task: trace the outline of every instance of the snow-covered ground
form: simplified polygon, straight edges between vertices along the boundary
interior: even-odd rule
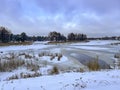
[[[76,48],[78,48],[90,50],[105,50],[110,48],[101,47],[97,47],[93,46],[95,47],[91,46],[74,46]],[[72,46],[70,46],[72,47],[74,47]]]
[[[75,43],[70,45],[69,47],[72,48],[82,49],[86,50],[99,51],[108,52],[112,53],[116,53],[120,51],[120,41],[116,40],[94,40],[87,42]]]
[[[120,43],[120,41],[116,40],[92,40],[88,42],[84,42],[72,44],[73,45],[108,45],[112,43]]]
[[[74,72],[61,74],[57,75],[49,76],[42,76],[34,78],[24,79],[15,80],[7,81],[0,81],[0,89],[3,90],[120,90],[120,70],[113,70],[109,71],[91,72],[80,73],[76,73]]]
[[[30,50],[28,49],[32,50],[30,49],[35,50],[42,49],[54,46],[55,45],[46,45],[47,42],[39,42],[41,43],[36,42],[31,45],[20,45],[6,46],[1,46],[0,48],[0,52],[9,51],[13,51],[26,50]]]
[[[120,41],[107,40],[103,41],[98,40],[96,41],[92,41],[84,43],[84,42],[72,44],[60,45],[48,45],[47,42],[36,42],[31,45],[19,46],[1,46],[0,49],[0,63],[8,61],[12,59],[26,61],[23,65],[18,67],[11,71],[7,72],[0,72],[0,90],[120,90],[120,70],[106,70],[94,72],[83,72],[79,70],[81,66],[80,66],[79,62],[73,61],[76,59],[72,56],[78,57],[77,56],[70,54],[73,53],[78,54],[82,53],[86,55],[89,54],[90,56],[96,54],[101,56],[98,57],[102,57],[102,59],[108,60],[112,58],[113,59],[114,54],[107,54],[107,52],[118,52],[120,49],[119,45],[111,45],[111,43],[116,43],[120,42]],[[55,67],[56,67],[59,73],[58,75],[53,75],[55,72],[52,74],[51,73],[54,68]],[[99,51],[108,51],[103,54],[103,52],[99,52]],[[31,66],[32,64],[33,66],[32,68]],[[35,65],[38,67],[34,67]],[[14,76],[14,78],[10,78]],[[37,69],[35,70],[32,69]],[[17,75],[17,80],[16,78]]]

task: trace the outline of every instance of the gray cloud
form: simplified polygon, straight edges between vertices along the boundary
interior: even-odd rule
[[[64,33],[75,32],[79,32],[88,34],[90,36],[94,35],[95,36],[114,35],[119,35],[120,31],[119,28],[120,30],[120,0],[0,0],[0,25],[2,25],[6,26],[11,29],[14,33],[19,33],[24,31],[25,32],[31,35],[35,35],[40,34],[44,35],[51,31],[55,30]]]
[[[91,11],[102,14],[103,13],[112,12],[110,11],[119,10],[120,8],[120,0],[35,0],[38,6],[47,12],[49,12],[53,14],[54,13],[60,12],[64,13],[62,12],[67,13],[71,13],[75,11],[79,12],[78,13],[82,11],[89,10],[87,11]]]

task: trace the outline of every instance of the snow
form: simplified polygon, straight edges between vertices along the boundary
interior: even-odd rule
[[[44,56],[39,59],[42,60],[53,63],[63,63],[67,61],[68,61],[67,57],[63,56],[62,57],[59,61],[58,58],[59,57],[56,57],[52,60],[51,61],[49,56]]]
[[[115,50],[119,51],[120,49],[119,45],[110,45],[113,43],[120,43],[120,41],[116,40],[92,40],[88,42],[75,43],[70,45],[69,47],[72,48],[78,48],[88,50],[95,50],[108,51],[115,51]]]
[[[57,75],[49,76],[42,76],[34,78],[23,79],[8,81],[1,81],[0,84],[0,89],[3,90],[82,90],[80,89],[85,90],[120,90],[120,70],[112,70],[110,71],[104,71],[92,72],[76,73],[74,72],[61,74]]]
[[[46,44],[50,41],[36,41],[32,44]]]
[[[40,71],[42,75],[48,75],[50,70],[54,67],[49,65],[48,65],[44,67],[42,67],[41,66]]]
[[[36,77],[32,78],[34,77],[23,79],[25,78],[21,78],[14,80],[8,80],[6,79],[14,75],[20,75],[20,73],[33,73],[35,72],[27,69],[28,68],[22,67],[17,68],[19,69],[14,70],[11,72],[0,72],[0,90],[120,90],[120,70],[108,70],[92,72],[82,72],[84,73],[78,72],[73,72],[73,68],[69,73],[63,73],[61,70],[60,74],[56,75],[50,75],[49,72],[50,71],[53,69],[54,65],[58,65],[59,66],[58,70],[60,70],[60,67],[68,67],[69,64],[70,68],[74,67],[78,64],[73,63],[71,60],[67,60],[71,58],[69,58],[63,54],[62,53],[61,50],[64,48],[53,45],[47,45],[46,46],[47,42],[36,42],[31,45],[17,46],[8,46],[0,47],[0,51],[5,52],[7,53],[0,53],[1,60],[5,60],[4,57],[10,58],[10,52],[13,51],[17,58],[21,60],[32,61],[38,63],[36,64],[40,64],[40,67],[38,71],[42,76]],[[107,50],[111,48],[104,46],[107,45],[109,46],[110,43],[114,43],[119,41],[114,41],[110,40],[106,41],[107,40],[101,41],[97,40],[99,41],[92,41],[85,43],[77,43],[66,46],[64,49],[69,50],[74,50],[74,48],[78,48],[89,50]],[[51,61],[50,58],[51,58],[50,54],[56,55],[54,54],[58,53],[56,54],[62,54],[60,61],[58,61],[58,56],[55,56]],[[33,58],[25,58],[24,52],[27,55],[29,55]],[[39,56],[40,53],[44,52],[45,52],[43,56]],[[75,56],[77,55],[73,53],[72,55]],[[119,48],[117,47],[116,47],[117,49]],[[24,55],[19,55],[22,54]]]
[[[31,45],[21,45],[17,46],[19,45],[8,46],[4,46],[0,47],[0,51],[3,51],[1,52],[6,51],[12,51],[25,50],[29,50],[34,49],[35,50],[47,48],[52,46],[54,45],[50,45],[38,44],[33,44]]]
[[[55,48],[53,49],[54,48],[50,49],[51,54],[52,52],[56,53],[60,53],[61,51],[61,49],[59,48]]]
[[[84,42],[72,44],[70,45],[108,45],[108,44],[120,42],[120,41],[116,40],[92,40],[88,42]]]
[[[106,50],[110,48],[98,47],[93,46],[95,47],[91,46],[75,46],[73,47],[78,48],[90,50]],[[69,46],[72,47],[74,46]]]
[[[29,72],[30,73],[34,73],[30,71],[29,71],[25,68],[18,68],[18,69],[11,72],[6,72],[0,73],[0,80],[3,81],[10,77],[14,75],[19,75],[21,73],[25,73]]]

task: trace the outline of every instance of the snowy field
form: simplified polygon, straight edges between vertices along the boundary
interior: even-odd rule
[[[42,76],[34,78],[23,79],[7,81],[1,81],[0,84],[0,89],[3,90],[120,90],[120,71],[118,70],[110,70],[112,71],[108,71],[92,72],[78,73],[70,72],[72,73],[67,73],[51,76]]]
[[[83,43],[77,43],[71,45],[110,45],[112,43],[120,43],[120,41],[116,40],[93,40],[89,42],[83,42],[85,43],[81,42]]]
[[[0,90],[120,90],[120,70],[111,69],[109,70],[93,71],[90,72],[86,69],[84,67],[72,54],[73,53],[78,55],[82,53],[83,54],[91,56],[99,55],[100,59],[104,60],[107,64],[111,64],[113,62],[108,60],[110,59],[115,60],[114,55],[115,53],[119,52],[120,48],[119,44],[116,45],[116,43],[120,43],[120,41],[116,41],[108,40],[106,41],[92,41],[84,43],[79,43],[60,45],[48,45],[47,42],[36,42],[31,45],[19,46],[1,46],[0,49]]]
[[[118,51],[120,50],[120,41],[116,40],[94,40],[92,41],[83,43],[79,43],[71,44],[70,47],[78,48],[82,49],[91,50],[107,50],[114,49]],[[115,45],[116,44],[118,45]]]
[[[2,46],[0,47],[0,51],[2,52],[5,51],[3,52],[8,51],[15,51],[28,50],[34,50],[43,49],[48,47],[52,47],[54,45],[49,45],[49,46],[45,44],[48,42],[36,42],[31,45],[21,45],[17,46],[19,45],[14,46],[16,45],[8,46]]]

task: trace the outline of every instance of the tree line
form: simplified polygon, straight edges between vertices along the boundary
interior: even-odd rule
[[[57,42],[61,42],[65,41],[63,42],[68,41],[83,41],[87,39],[87,35],[79,33],[70,33],[66,36],[65,36],[62,34],[58,32],[54,31],[49,33],[48,36],[29,36],[24,32],[23,32],[20,34],[15,34],[17,35],[14,34],[9,30],[5,27],[0,27],[0,42],[4,43],[11,42],[18,42],[33,41],[52,41]]]

